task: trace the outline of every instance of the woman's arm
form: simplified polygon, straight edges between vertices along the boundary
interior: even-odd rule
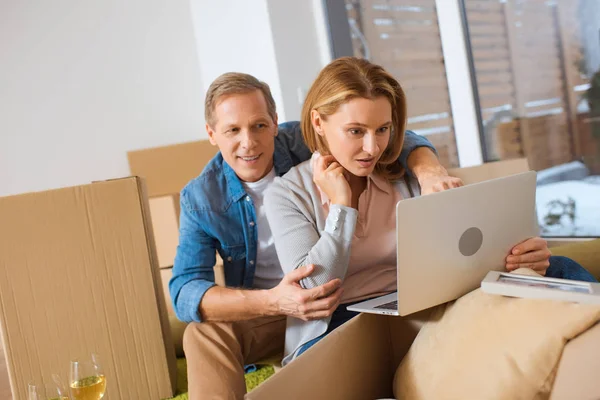
[[[350,249],[357,218],[357,210],[350,207],[332,204],[325,222],[325,230],[319,233],[317,221],[318,216],[316,210],[321,207],[319,196],[311,196],[308,190],[316,190],[313,188],[307,189],[284,178],[277,178],[265,195],[265,204],[268,218],[281,266],[285,274],[303,265],[314,264],[315,268],[313,273],[299,282],[303,288],[312,288],[330,281],[335,278],[344,279],[347,269],[350,256]],[[306,184],[313,184],[310,178]],[[297,174],[295,169],[292,173]]]

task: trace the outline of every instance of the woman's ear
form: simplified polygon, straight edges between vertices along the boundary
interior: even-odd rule
[[[318,135],[323,136],[324,136],[323,127],[323,120],[320,115],[318,111],[313,109],[312,111],[311,109],[311,120],[313,128]]]

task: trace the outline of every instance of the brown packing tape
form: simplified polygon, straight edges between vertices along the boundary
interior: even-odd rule
[[[0,198],[0,314],[3,342],[14,400],[26,398],[26,384],[31,381],[51,383],[51,374],[57,373],[67,380],[70,360],[95,352],[100,355],[107,380],[107,399],[155,399],[172,397],[175,366],[170,337],[165,327],[166,315],[153,242],[147,218],[147,205],[140,178],[128,178],[56,190]]]
[[[132,175],[144,177],[147,185],[149,197],[165,196],[180,192],[189,181],[199,175],[208,162],[214,157],[218,150],[216,146],[212,146],[208,140],[192,142],[152,148],[132,151],[127,153],[130,170]]]

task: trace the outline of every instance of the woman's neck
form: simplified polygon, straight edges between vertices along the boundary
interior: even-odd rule
[[[367,177],[362,177],[356,176],[348,172],[346,177],[349,183],[350,188],[352,193],[352,207],[358,210],[358,200],[366,188],[367,184]]]

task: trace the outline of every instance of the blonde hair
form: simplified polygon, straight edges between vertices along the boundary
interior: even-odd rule
[[[335,113],[339,106],[354,98],[359,98],[373,99],[384,95],[389,101],[392,108],[392,129],[389,143],[375,167],[375,171],[381,176],[389,180],[398,179],[404,175],[404,171],[398,160],[403,145],[407,111],[405,94],[399,83],[382,67],[366,60],[353,57],[343,57],[333,61],[322,70],[312,85],[307,95],[302,109],[301,124],[304,140],[311,151],[318,151],[323,154],[329,154],[329,149],[325,139],[316,132],[312,124],[311,111],[316,110],[323,119]]]
[[[234,94],[243,94],[259,90],[261,91],[267,104],[267,111],[274,122],[276,119],[276,106],[269,87],[266,83],[259,80],[253,76],[245,73],[230,72],[221,75],[213,81],[208,89],[205,100],[205,120],[212,128],[216,122],[214,114],[215,108],[217,104],[222,97]]]

